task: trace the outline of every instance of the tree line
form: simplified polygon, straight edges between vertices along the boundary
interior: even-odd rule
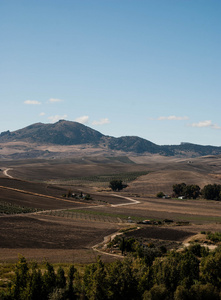
[[[178,198],[179,197],[183,197],[187,199],[196,199],[200,197],[201,196],[205,199],[210,200],[214,200],[221,201],[221,185],[219,184],[211,184],[205,185],[202,190],[198,185],[188,185],[185,183],[181,183],[177,184],[173,184],[173,192],[172,197]],[[160,198],[165,196],[163,192],[159,192],[156,196]]]
[[[72,264],[66,274],[60,266],[56,273],[52,264],[46,262],[46,269],[44,272],[36,263],[28,264],[25,258],[21,257],[16,266],[14,279],[0,296],[0,300],[70,300],[74,299],[97,300],[120,300],[124,299],[133,300],[182,300],[205,299],[212,300],[221,299],[221,246],[211,252],[197,243],[181,251],[171,251],[156,257],[151,263],[146,263],[144,259],[131,257],[116,261],[105,265],[99,257],[96,263],[85,266],[84,270],[79,273]]]

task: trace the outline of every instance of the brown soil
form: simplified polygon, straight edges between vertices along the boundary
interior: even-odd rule
[[[190,226],[154,227],[147,225],[136,235],[142,234],[157,239],[167,239],[180,241],[192,234],[198,233],[202,230],[207,231],[221,231],[221,202],[197,200],[189,200],[157,199],[155,196],[157,192],[171,193],[173,184],[183,182],[187,184],[197,184],[201,187],[209,183],[221,183],[221,158],[207,157],[190,160],[175,158],[164,158],[157,156],[150,157],[130,157],[136,164],[124,163],[115,160],[111,162],[104,157],[88,158],[79,158],[59,160],[33,160],[5,162],[1,165],[5,168],[13,168],[8,174],[28,181],[5,178],[0,178],[0,190],[1,200],[18,205],[49,210],[73,208],[84,208],[90,210],[94,210],[102,215],[107,214],[130,216],[140,219],[171,219],[175,221],[190,221]],[[18,252],[30,259],[41,260],[45,257],[52,262],[79,262],[86,263],[95,261],[97,255],[91,247],[102,241],[104,237],[117,231],[120,225],[116,223],[99,221],[95,222],[89,220],[86,213],[85,220],[38,214],[30,214],[26,215],[1,216],[0,241],[0,256],[2,261],[17,260]],[[110,204],[125,203],[129,201],[113,196],[111,192],[96,192],[98,186],[96,181],[92,187],[86,184],[69,186],[65,185],[65,179],[83,176],[114,174],[136,171],[151,171],[148,175],[142,176],[128,185],[126,189],[117,193],[140,201],[140,204],[115,207],[111,207]],[[75,192],[91,193],[93,200],[88,202],[61,197],[70,188]],[[31,180],[48,181],[58,178],[64,185],[57,186],[46,183],[36,183]],[[108,261],[116,258],[106,255],[102,257]]]
[[[10,187],[11,188],[28,191],[41,194],[48,195],[56,197],[61,197],[62,195],[63,194],[67,192],[67,189],[63,187],[60,187],[43,183],[38,183],[34,182],[8,178],[0,177],[0,186]]]
[[[116,260],[116,257],[96,252],[92,248],[76,250],[77,249],[38,249],[28,248],[16,249],[0,248],[0,258],[1,256],[0,262],[17,262],[20,255],[24,256],[28,261],[32,261],[41,262],[44,260],[48,261],[52,263],[66,263],[79,264],[77,263],[85,264],[92,263],[97,261],[98,256],[101,257],[102,261],[107,262],[112,262]]]
[[[1,201],[7,202],[16,205],[27,207],[47,210],[50,209],[60,209],[85,206],[84,205],[87,203],[84,204],[72,198],[59,198],[51,196],[52,197],[50,197],[46,195],[40,195],[28,192],[26,194],[25,190],[15,190],[7,189],[0,187],[1,197]]]
[[[145,227],[144,227],[139,230],[133,231],[135,232],[131,232],[124,234],[128,237],[143,238],[158,239],[163,240],[178,241],[182,241],[191,236],[195,234],[194,232],[185,230],[181,230],[170,228],[161,227],[151,226],[147,226]]]
[[[99,222],[79,221],[55,217],[39,215],[30,215],[28,216],[18,216],[2,217],[1,219],[0,242],[0,257],[5,261],[7,257],[11,259],[15,259],[18,257],[18,253],[24,254],[29,257],[37,257],[43,259],[44,257],[48,257],[50,261],[60,256],[59,253],[63,255],[59,259],[59,261],[73,261],[74,253],[78,256],[78,262],[85,262],[96,256],[91,249],[92,246],[103,241],[104,236],[111,234],[119,228],[117,224],[103,223]],[[85,258],[85,253],[90,253],[89,258]],[[6,257],[2,255],[6,252]],[[67,257],[63,256],[67,253]],[[82,260],[81,257],[81,250],[82,254]]]
[[[37,183],[14,179],[6,178],[0,178],[0,190],[1,196],[0,200],[6,202],[17,205],[22,206],[41,209],[47,210],[56,209],[75,208],[82,207],[90,205],[99,204],[112,204],[129,202],[124,199],[117,198],[111,194],[104,193],[96,194],[90,193],[91,200],[76,199],[71,197],[67,198],[62,196],[62,195],[67,193],[68,189],[75,193],[79,196],[82,190],[84,194],[88,194],[84,187],[80,189],[73,188],[69,186],[65,187],[61,187],[42,183]]]
[[[94,222],[82,221],[81,222],[73,220],[61,218],[41,215],[38,215],[2,217],[1,220],[1,230],[0,232],[1,248],[33,248],[56,249],[76,249],[87,248],[101,241],[103,236],[113,233],[118,227],[117,225]]]

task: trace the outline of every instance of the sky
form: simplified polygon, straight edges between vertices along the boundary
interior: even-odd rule
[[[106,135],[118,137],[123,136],[138,136],[160,145],[173,145],[187,142],[204,145],[221,146],[221,58],[221,0],[215,0],[18,0],[0,0],[0,132],[8,130],[13,131],[38,122],[53,123],[61,119],[80,122]]]

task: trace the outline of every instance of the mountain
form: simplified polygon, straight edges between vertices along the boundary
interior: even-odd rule
[[[139,154],[146,152],[153,153],[151,154],[158,153],[161,151],[161,147],[149,141],[139,137],[135,136],[123,136],[125,137],[115,138],[111,138],[108,143],[108,147],[113,150],[118,150],[128,152],[128,151],[133,152]]]
[[[79,123],[70,121],[61,120],[56,123],[52,124],[37,123],[12,132],[8,131],[0,133],[0,143],[19,142],[27,142],[31,144],[35,144],[42,145],[46,144],[53,145],[62,145],[66,146],[71,145],[81,145],[100,148],[103,149],[115,151],[116,150],[126,152],[130,152],[138,155],[145,154],[157,154],[169,156],[185,156],[192,157],[208,155],[217,155],[221,154],[221,147],[209,146],[205,146],[188,143],[182,143],[179,145],[168,145],[160,146],[142,138],[135,136],[127,136],[116,138],[117,137],[106,136],[95,130],[89,127]]]
[[[103,135],[99,132],[79,123],[69,121],[61,120],[56,123],[50,124],[37,123],[24,128],[13,132],[7,131],[0,134],[0,142],[24,141],[32,143],[48,144],[63,145],[74,145],[90,143],[92,144],[96,144],[99,142]]]

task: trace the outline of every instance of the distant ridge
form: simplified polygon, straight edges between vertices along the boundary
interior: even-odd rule
[[[169,145],[159,146],[145,139],[135,136],[126,136],[117,138],[109,136],[106,136],[91,128],[77,122],[61,120],[53,124],[36,123],[21,129],[12,132],[8,131],[2,132],[0,135],[0,143],[13,142],[17,141],[40,144],[65,145],[63,146],[72,145],[87,145],[91,147],[98,147],[113,150],[117,150],[125,152],[129,152],[140,155],[145,154],[158,154],[168,156],[187,156],[192,157],[210,155],[217,155],[221,154],[221,147],[209,146],[205,146],[188,143],[182,143],[179,145]]]

